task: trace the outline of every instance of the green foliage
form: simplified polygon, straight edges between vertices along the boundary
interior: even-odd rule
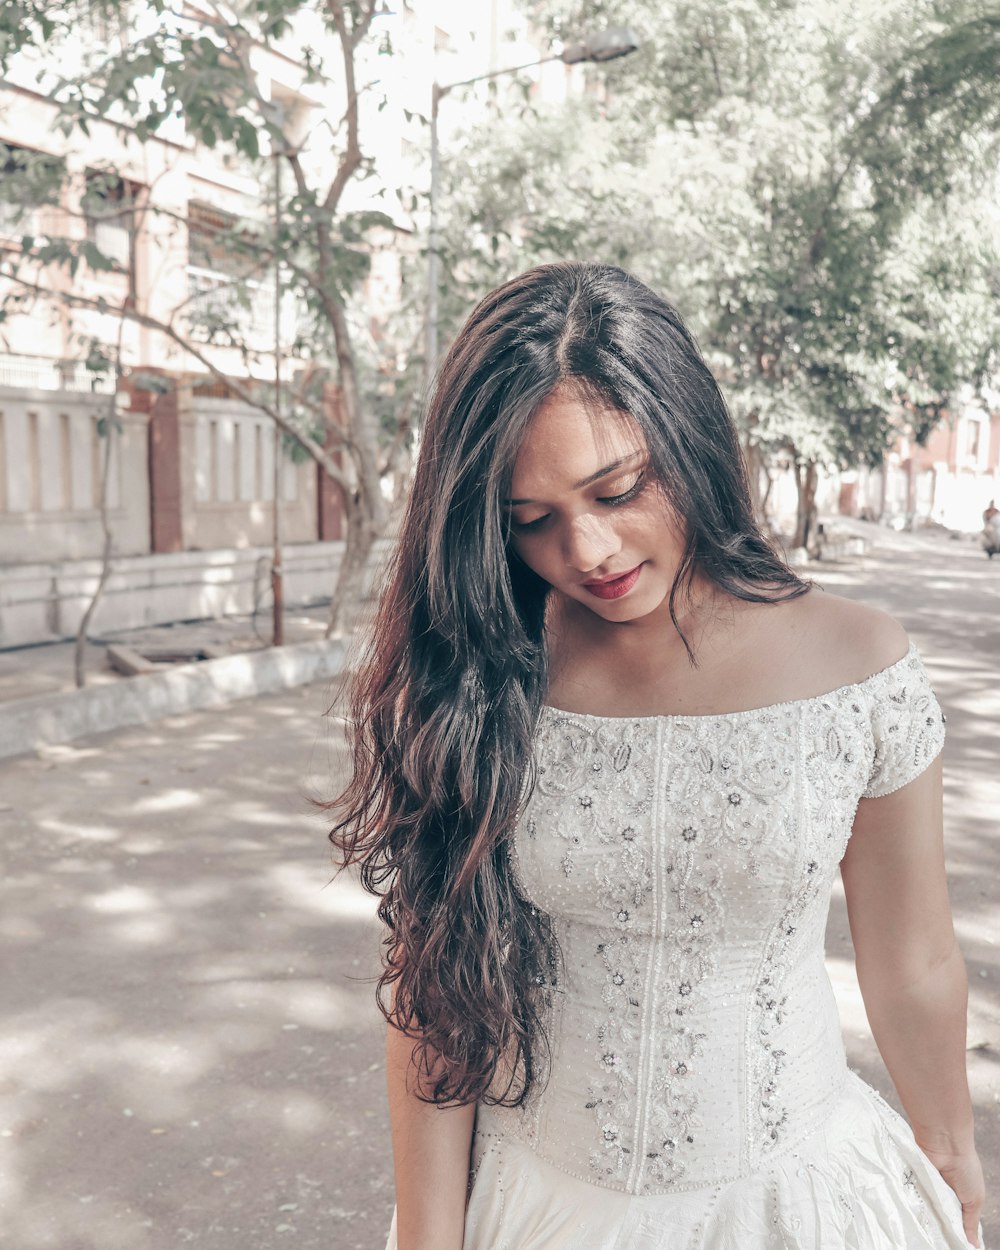
[[[4,6],[0,6],[0,68],[6,71],[13,56],[26,47],[45,45],[55,38],[57,33],[66,29],[65,15],[44,0],[5,0]]]
[[[102,251],[95,243],[88,239],[24,235],[21,240],[22,250],[20,256],[11,256],[8,261],[9,272],[15,274],[23,268],[38,264],[53,270],[64,269],[72,279],[76,277],[82,265],[86,265],[91,272],[123,272],[121,265]],[[16,298],[16,291],[7,291],[4,296],[5,303]]]
[[[96,431],[99,437],[106,437],[112,432],[120,434],[124,431],[124,425],[120,418],[103,414],[97,418],[95,425]]]
[[[301,444],[284,431],[281,436],[281,454],[295,464],[307,463],[310,457]],[[305,432],[318,441],[322,442],[325,431],[324,425],[309,413],[301,412],[301,418],[297,423]]]
[[[345,130],[324,132],[325,161],[298,161],[291,117],[277,112],[258,84],[258,53],[263,47],[284,58],[283,40],[296,41],[303,26],[325,26],[326,37],[302,52],[305,83],[324,83],[323,92],[342,90],[345,51],[352,57],[371,22],[371,4],[354,0],[243,0],[227,9],[191,10],[154,0],[133,11],[110,0],[69,0],[58,6],[43,0],[17,0],[0,11],[0,72],[7,71],[18,53],[28,54],[17,69],[38,68],[38,85],[57,109],[55,127],[67,137],[89,136],[91,152],[109,126],[127,143],[183,139],[233,160],[241,174],[256,173],[261,211],[253,218],[234,217],[214,208],[184,220],[183,209],[169,229],[188,240],[191,286],[171,322],[197,351],[213,345],[237,352],[249,373],[268,375],[268,347],[273,361],[274,272],[280,266],[282,289],[294,291],[298,322],[283,318],[283,355],[350,370],[356,345],[337,337],[365,322],[352,314],[370,269],[373,236],[396,228],[387,212],[345,210],[332,193],[346,151]],[[58,290],[57,272],[76,278],[82,271],[124,274],[123,266],[107,252],[108,238],[122,250],[121,240],[99,230],[101,223],[130,226],[141,214],[162,212],[154,197],[135,203],[118,170],[102,167],[68,180],[64,162],[0,147],[0,168],[9,159],[0,187],[5,219],[21,222],[22,250],[3,255],[8,275]],[[287,385],[283,412],[291,426],[323,444],[322,398]],[[368,351],[362,334],[361,373],[373,389],[359,401],[378,410],[372,429],[381,430],[387,361],[398,353]],[[87,223],[85,239],[78,220],[57,234],[46,233],[56,215],[38,218],[39,206],[62,203]],[[26,306],[25,291],[13,282],[0,293],[0,317]],[[274,209],[275,152],[281,153],[281,204]],[[346,180],[370,175],[373,162],[365,155]],[[98,293],[90,305],[98,312],[122,310]],[[367,451],[356,436],[351,443],[359,473]],[[405,364],[388,370],[396,378],[414,378]],[[379,51],[392,53],[383,39]]]
[[[902,51],[891,68],[891,79],[859,127],[858,140],[866,164],[886,198],[905,196],[915,186],[924,193],[947,194],[952,188],[956,173],[960,174],[970,165],[984,173],[996,169],[1000,146],[1000,14],[995,10],[950,23]]]
[[[610,260],[633,270],[677,302],[722,380],[748,440],[802,462],[877,462],[901,419],[922,436],[961,384],[978,384],[998,365],[1000,228],[990,208],[1000,107],[996,16],[967,3],[814,0],[525,0],[524,8],[565,43],[604,25],[628,23],[644,34],[641,52],[599,70],[606,89],[510,126],[499,117],[467,137],[445,163],[443,270],[454,275],[442,308],[453,327],[487,286],[533,263],[566,256]]]
[[[140,370],[130,372],[129,379],[132,385],[136,390],[155,395],[169,394],[174,384],[171,379],[163,375]]]
[[[35,152],[10,144],[0,143],[0,203],[5,206],[7,220],[19,220],[38,208],[58,204],[61,188],[65,179],[65,160],[48,154]]]

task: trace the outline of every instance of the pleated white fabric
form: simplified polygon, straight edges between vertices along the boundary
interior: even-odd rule
[[[611,1191],[565,1174],[515,1138],[476,1133],[477,1161],[467,1211],[464,1250],[968,1250],[959,1200],[918,1146],[906,1121],[855,1073],[849,1072],[843,1093],[827,1124],[764,1170],[737,1181],[676,1194],[640,1196]],[[395,1211],[386,1250],[397,1250]],[[981,1224],[977,1239],[984,1250]]]
[[[795,1148],[771,1160],[763,1170],[738,1180],[674,1194],[636,1195],[611,1191],[562,1173],[516,1138],[488,1136],[474,1179],[468,1206],[464,1250],[968,1250],[958,1198],[916,1143],[907,1122],[857,1075],[851,1071],[829,1120]]]

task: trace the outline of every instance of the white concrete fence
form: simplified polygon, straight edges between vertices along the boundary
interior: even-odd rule
[[[79,559],[99,553],[104,545],[99,512],[100,484],[106,443],[97,426],[109,415],[113,395],[7,387],[0,389],[0,577],[6,577],[6,567],[28,560],[38,562]],[[109,517],[115,549],[123,555],[149,551],[150,540],[147,415],[121,413],[122,431],[112,439],[108,484]]]
[[[182,552],[152,553],[149,415],[118,405],[116,417],[121,426],[111,437],[107,494],[114,569],[92,627],[97,633],[171,621],[250,612],[268,596],[275,485],[275,456],[280,450],[272,422],[257,410],[234,400],[187,394],[179,411],[179,530]],[[81,378],[39,377],[35,386],[0,386],[0,649],[72,637],[98,579],[104,541],[99,496],[108,435],[99,424],[114,412],[115,395],[68,389]],[[277,477],[285,549],[286,603],[300,605],[330,596],[344,544],[317,541],[317,472],[313,462],[297,463],[283,455]]]
[[[249,613],[258,608],[267,614],[270,601],[270,550],[263,547],[124,557],[117,559],[90,629],[93,635],[176,621],[213,618]],[[0,570],[0,649],[73,637],[100,573],[99,560],[87,560],[50,564],[9,566]],[[292,544],[284,550],[285,599],[288,605],[305,605],[330,599],[345,544],[338,542]],[[368,579],[378,576],[393,545],[387,540],[375,545]]]

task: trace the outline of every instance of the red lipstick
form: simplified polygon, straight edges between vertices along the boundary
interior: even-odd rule
[[[596,579],[583,583],[584,587],[595,596],[605,600],[614,599],[622,596],[631,590],[638,578],[642,566],[640,565],[622,574],[602,579]]]

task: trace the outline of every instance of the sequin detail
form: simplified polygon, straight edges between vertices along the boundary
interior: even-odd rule
[[[680,1191],[737,1179],[789,1150],[822,1123],[847,1071],[835,1002],[822,957],[831,883],[847,844],[859,797],[889,792],[915,777],[941,749],[944,722],[914,647],[905,658],[867,680],[817,697],[744,712],[703,716],[604,718],[544,709],[536,735],[538,783],[525,805],[514,846],[513,863],[527,897],[550,916],[565,961],[547,1020],[552,1057],[537,1095],[523,1109],[495,1109],[495,1121],[557,1167],[593,1183],[639,1195]]]

